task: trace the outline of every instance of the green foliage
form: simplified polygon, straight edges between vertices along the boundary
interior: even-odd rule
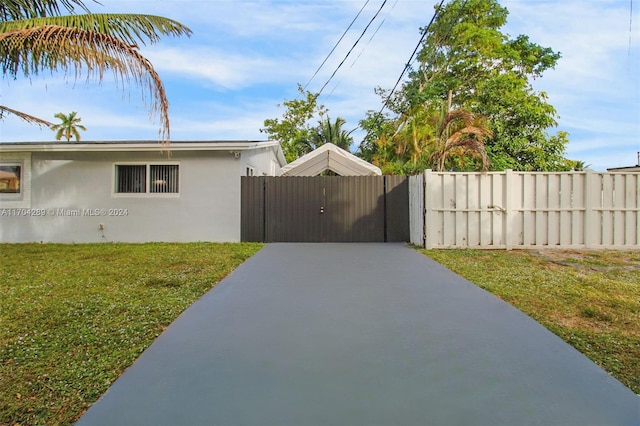
[[[529,80],[541,77],[545,71],[555,66],[560,57],[559,53],[531,42],[525,34],[512,39],[500,30],[506,22],[509,11],[495,0],[450,0],[439,12],[433,24],[426,33],[422,47],[418,54],[418,65],[411,71],[409,80],[387,105],[399,117],[408,114],[434,114],[442,104],[448,104],[447,111],[467,111],[479,119],[484,118],[486,131],[481,141],[494,171],[503,169],[556,171],[570,169],[573,163],[563,157],[569,136],[564,131],[551,136],[546,131],[556,126],[557,111],[549,104],[545,93],[534,91]],[[373,131],[365,139],[363,155],[373,158],[378,147],[370,141],[381,137],[380,130],[384,127],[378,122],[374,128],[371,115],[361,123],[367,131]],[[465,170],[473,166],[467,154],[453,151],[446,169]],[[386,130],[384,135],[388,138],[394,134]],[[400,158],[392,158],[388,161],[404,161]],[[385,91],[379,90],[380,95],[386,96]],[[436,126],[434,137],[438,139]]]
[[[80,124],[82,119],[76,115],[78,113],[74,111],[67,115],[66,115],[61,112],[55,114],[54,117],[60,119],[62,123],[52,125],[51,129],[56,132],[56,140],[60,140],[63,136],[68,142],[72,137],[78,142],[81,138],[78,130],[86,131],[86,127]]]
[[[267,134],[270,139],[280,141],[286,159],[289,163],[302,156],[327,143],[331,143],[349,151],[353,141],[352,134],[342,128],[347,122],[339,116],[332,122],[324,105],[318,105],[317,101],[318,95],[304,90],[300,84],[297,89],[301,95],[302,99],[286,100],[282,104],[285,108],[282,118],[266,119],[261,131]],[[310,122],[315,116],[318,121],[316,126],[311,126]]]
[[[378,145],[380,140],[387,135],[392,134],[395,123],[386,115],[382,113],[368,110],[365,118],[359,121],[359,127],[365,131],[365,135],[359,146],[357,153],[358,156],[368,162],[372,162],[377,154],[384,156],[384,152],[382,152]]]
[[[447,111],[448,105],[437,106],[417,105],[393,121],[372,113],[359,124],[369,130],[367,145],[361,145],[361,156],[366,148],[371,162],[379,166],[385,174],[402,174],[411,175],[420,173],[428,168],[439,170],[486,170],[489,162],[484,146],[484,139],[491,135],[483,118],[462,109]]]
[[[72,424],[89,405],[97,400],[119,376],[181,312],[260,248],[260,244],[232,244],[191,243],[187,244],[87,244],[79,245],[31,244],[1,245],[2,261],[0,265],[0,406],[0,425]]]
[[[285,109],[282,118],[266,119],[264,122],[264,127],[260,131],[266,133],[270,139],[280,141],[286,160],[290,162],[311,151],[310,143],[312,130],[308,122],[315,116],[323,114],[326,110],[323,105],[317,105],[317,99],[318,95],[304,90],[301,85],[298,85],[298,90],[303,99],[285,100],[282,105]]]
[[[346,120],[340,117],[337,117],[333,124],[327,114],[326,120],[322,115],[317,127],[313,128],[311,132],[311,144],[314,148],[314,149],[327,143],[331,143],[350,152],[350,147],[353,143],[353,139],[351,135],[352,131],[349,132],[342,129],[342,125],[346,124]]]
[[[640,393],[640,251],[543,251],[420,250],[425,254],[469,280],[511,304],[536,320],[580,351],[636,393]]]

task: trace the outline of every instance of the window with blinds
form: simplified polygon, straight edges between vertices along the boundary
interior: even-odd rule
[[[178,165],[149,165],[150,185],[150,193],[178,193]]]
[[[179,164],[117,164],[115,167],[115,192],[121,194],[175,194],[179,193]]]
[[[116,193],[146,193],[146,165],[116,165]]]

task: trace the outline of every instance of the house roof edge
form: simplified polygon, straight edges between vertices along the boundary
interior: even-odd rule
[[[155,151],[222,151],[226,150],[239,151],[279,146],[279,142],[270,140],[257,141],[253,140],[189,141],[173,141],[167,145],[163,145],[158,141],[143,140],[139,141],[109,141],[57,142],[0,142],[0,152],[39,152],[43,151],[64,152],[84,151],[89,152]]]

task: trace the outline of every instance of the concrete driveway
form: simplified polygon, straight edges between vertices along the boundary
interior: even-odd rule
[[[541,425],[640,425],[640,398],[578,352],[526,315],[402,244],[269,244],[183,313],[78,422],[82,425]]]

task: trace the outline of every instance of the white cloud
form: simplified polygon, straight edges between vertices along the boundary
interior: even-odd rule
[[[284,63],[278,62],[274,59],[258,55],[245,55],[230,53],[214,48],[200,48],[187,50],[172,48],[170,49],[157,49],[151,52],[147,56],[153,63],[157,64],[158,71],[162,74],[170,73],[186,78],[210,82],[225,89],[231,90],[243,88],[267,81],[280,82],[285,74],[285,70],[276,81],[274,73],[276,69],[290,70],[291,66],[287,67]]]

